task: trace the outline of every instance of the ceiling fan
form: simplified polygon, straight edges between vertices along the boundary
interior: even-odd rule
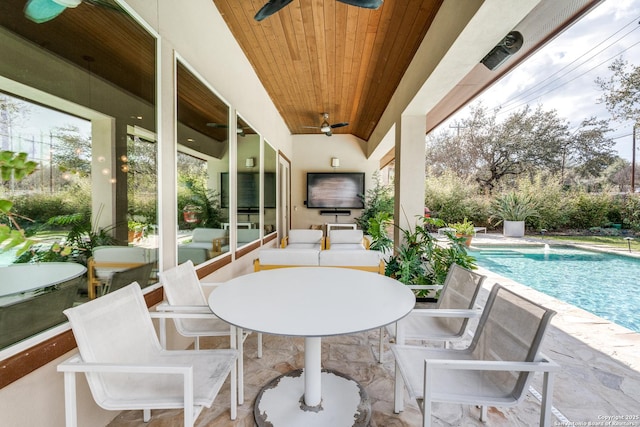
[[[37,23],[43,23],[51,20],[58,16],[67,8],[75,8],[83,2],[93,5],[102,7],[116,11],[121,11],[121,9],[105,0],[28,0],[24,9],[25,16],[30,20]]]
[[[254,17],[255,21],[260,21],[270,16],[292,2],[292,0],[269,0],[257,13]],[[384,0],[336,0],[344,4],[370,9],[378,9],[382,4]]]
[[[326,113],[322,113],[323,121],[320,126],[319,130],[327,136],[332,136],[332,129],[348,126],[350,124],[347,122],[343,122],[331,124],[329,122],[329,113],[324,112]],[[318,129],[317,126],[310,127],[312,126],[304,126],[305,128],[309,128]]]

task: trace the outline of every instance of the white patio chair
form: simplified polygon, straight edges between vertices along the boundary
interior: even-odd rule
[[[166,351],[160,345],[140,287],[136,282],[128,286],[86,303],[64,311],[69,320],[80,353],[57,366],[59,371],[64,373],[66,426],[75,427],[77,423],[76,390],[76,373],[84,371],[93,397],[98,405],[104,409],[117,411],[137,409],[143,409],[145,423],[150,419],[151,409],[184,408],[184,426],[192,426],[203,407],[210,407],[224,382],[229,376],[231,391],[230,408],[232,421],[237,417],[235,362],[238,354],[236,350],[176,351]]]
[[[350,229],[334,229],[329,231],[328,236],[325,241],[325,248],[331,250],[339,249],[340,250],[360,250],[369,249],[369,240],[365,238],[362,230]]]
[[[241,405],[244,401],[243,360],[243,344],[247,334],[223,321],[218,318],[211,312],[203,290],[204,283],[199,280],[193,262],[190,260],[175,267],[159,273],[159,278],[165,294],[166,302],[155,307],[158,312],[168,312],[182,314],[178,317],[173,316],[174,323],[179,334],[186,337],[195,338],[194,348],[200,350],[200,337],[230,336],[230,348],[237,348],[239,352],[238,363],[238,401]],[[160,317],[160,342],[166,349],[166,326],[165,319]],[[258,334],[258,357],[262,357],[262,334]]]
[[[384,262],[379,251],[367,250],[333,249],[319,252],[319,265],[326,267],[336,267],[357,269],[376,273],[380,274],[384,274]]]
[[[452,264],[447,274],[437,302],[434,308],[420,309],[414,309],[409,315],[392,325],[387,325],[386,330],[390,337],[395,339],[397,344],[404,344],[406,340],[429,341],[439,341],[444,342],[445,349],[448,343],[459,341],[464,338],[468,330],[470,318],[480,318],[481,312],[476,306],[476,301],[483,283],[486,277],[456,264]],[[381,330],[379,354],[382,361],[383,347],[383,335]],[[415,289],[433,289],[435,286],[411,286]]]
[[[254,272],[258,271],[279,268],[284,268],[304,266],[319,266],[319,259],[320,249],[294,249],[272,248],[261,248],[258,253],[258,257],[254,261]]]
[[[114,273],[120,271],[140,266],[151,261],[149,254],[143,247],[133,246],[98,246],[93,249],[92,256],[87,260],[88,288],[88,297],[92,299],[96,298],[98,288],[102,286],[104,293]]]
[[[290,229],[288,235],[282,238],[281,247],[287,249],[311,249],[320,250],[324,249],[324,238],[322,230],[306,229]]]
[[[431,349],[421,346],[393,345],[392,350],[396,360],[395,398],[394,411],[398,413],[403,410],[404,385],[412,399],[416,399],[423,414],[423,427],[431,426],[432,402],[443,402],[473,405],[482,405],[480,420],[486,421],[486,405],[505,407],[517,405],[524,397],[534,372],[544,372],[541,406],[540,425],[545,427],[550,425],[552,402],[553,374],[560,367],[540,353],[540,347],[549,322],[555,313],[497,284],[495,284],[490,294],[480,319],[478,328],[468,349]]]

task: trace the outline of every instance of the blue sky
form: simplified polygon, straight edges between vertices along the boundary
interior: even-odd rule
[[[640,0],[606,0],[586,16],[553,40],[474,101],[472,105],[479,101],[489,108],[501,108],[498,119],[527,105],[535,106],[540,105],[547,110],[554,109],[574,127],[578,126],[582,120],[594,116],[603,119],[610,119],[610,115],[604,106],[597,101],[603,95],[595,82],[597,77],[607,78],[610,74],[607,66],[615,59],[621,57],[640,67]],[[610,126],[614,130],[610,135],[616,142],[616,149],[621,157],[630,160],[632,148],[632,123],[620,123],[611,121]],[[466,116],[468,112],[466,107],[441,126],[446,127]],[[635,158],[640,159],[640,151]]]

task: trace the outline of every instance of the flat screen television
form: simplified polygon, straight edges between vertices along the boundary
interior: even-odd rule
[[[364,209],[365,175],[363,172],[307,172],[307,208],[333,209]]]

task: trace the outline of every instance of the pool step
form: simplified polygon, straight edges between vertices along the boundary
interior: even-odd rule
[[[523,253],[511,250],[505,249],[483,249],[479,251],[478,255],[484,257],[488,257],[495,256],[515,258],[520,258],[526,256]]]

